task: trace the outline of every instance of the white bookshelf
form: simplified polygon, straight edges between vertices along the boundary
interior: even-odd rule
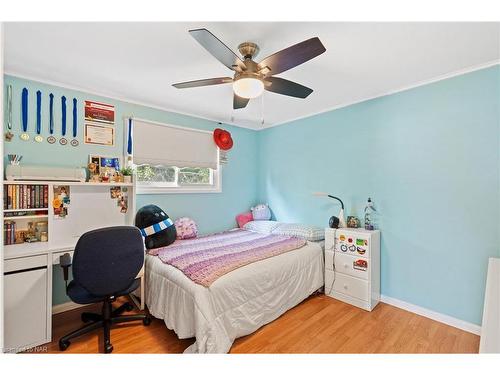
[[[135,210],[135,183],[111,182],[107,183],[91,182],[57,181],[40,181],[25,180],[21,181],[4,181],[3,185],[48,185],[48,207],[36,208],[28,208],[4,209],[3,221],[16,221],[17,230],[25,230],[29,222],[47,221],[47,227],[48,241],[4,245],[4,259],[9,259],[65,250],[74,248],[80,236],[90,230],[104,227],[120,225],[133,225]],[[52,202],[54,197],[53,186],[70,186],[70,203],[68,207],[68,215],[64,218],[60,218],[53,214]],[[111,199],[110,188],[114,187],[127,188],[128,212],[122,214],[116,198]],[[26,212],[26,215],[14,216],[8,216],[9,213]],[[32,213],[41,212],[37,215]]]

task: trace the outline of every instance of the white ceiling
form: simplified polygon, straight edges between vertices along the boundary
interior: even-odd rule
[[[91,92],[237,125],[259,129],[263,113],[266,126],[271,126],[419,84],[447,74],[488,64],[500,58],[500,23],[232,23],[190,22],[186,23],[6,23],[5,28],[5,73],[59,84]],[[188,33],[188,29],[205,27],[236,52],[239,42],[255,41],[261,48],[257,61],[277,51],[317,35],[326,47],[326,52],[313,60],[279,75],[312,88],[314,92],[305,100],[265,92],[263,102],[260,98],[252,100],[245,109],[232,110],[232,85],[225,85],[179,90],[170,86],[176,82],[223,76],[232,76],[231,72],[199,45]]]

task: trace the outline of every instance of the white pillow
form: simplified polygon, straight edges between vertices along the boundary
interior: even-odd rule
[[[247,223],[243,226],[243,229],[260,233],[265,234],[269,234],[277,227],[282,224],[275,221],[263,220],[259,220],[255,221],[251,221]]]
[[[320,227],[305,224],[293,223],[282,223],[275,228],[270,232],[273,234],[285,236],[298,237],[304,239],[308,241],[319,241],[324,240],[325,234],[325,230]]]

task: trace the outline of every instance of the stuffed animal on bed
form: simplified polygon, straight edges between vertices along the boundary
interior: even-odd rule
[[[190,218],[186,217],[183,217],[176,219],[174,223],[176,230],[177,235],[177,239],[181,239],[180,240],[196,238],[198,234],[197,226],[194,220]]]
[[[252,217],[253,215],[253,220],[270,220],[271,218],[271,212],[268,206],[268,204],[260,204],[254,207],[251,207]]]
[[[164,211],[159,207],[155,205],[148,205],[139,209],[135,217],[135,226],[139,228],[144,238],[146,247],[147,249],[151,249],[168,246],[176,240],[176,229],[174,223]]]

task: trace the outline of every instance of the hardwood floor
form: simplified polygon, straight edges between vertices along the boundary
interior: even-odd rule
[[[237,339],[231,349],[231,353],[478,353],[479,336],[463,331],[389,305],[380,303],[371,313],[322,295],[317,295],[309,298],[277,319],[250,335]],[[179,340],[173,331],[168,330],[162,320],[153,319],[152,325],[145,327],[140,322],[123,324],[114,328],[111,333],[111,340],[114,347],[114,353],[182,353],[195,339]],[[99,311],[99,306],[90,306],[56,315],[53,319],[53,342],[38,348],[38,352],[60,353],[58,347],[58,340],[61,336],[78,327],[82,324],[79,317],[82,311]],[[72,341],[66,353],[93,353],[102,352],[102,331],[95,331]]]

